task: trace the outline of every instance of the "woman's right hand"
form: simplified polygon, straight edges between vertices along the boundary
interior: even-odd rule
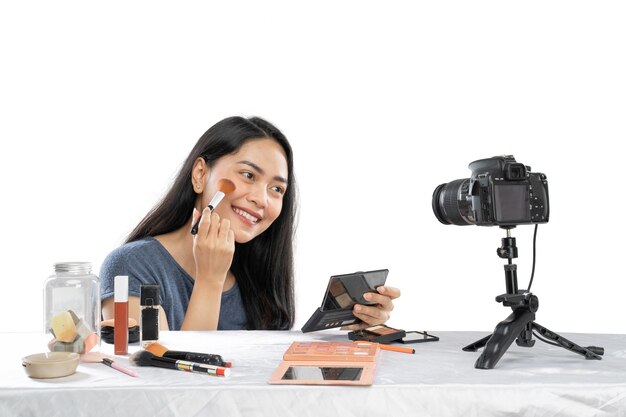
[[[227,219],[221,220],[219,216],[216,212],[211,212],[207,206],[202,213],[202,217],[199,224],[198,233],[194,236],[193,251],[196,267],[196,281],[211,284],[217,284],[223,286],[232,262],[235,247],[234,234],[230,227],[230,221]],[[194,207],[192,225],[196,223],[201,215]]]

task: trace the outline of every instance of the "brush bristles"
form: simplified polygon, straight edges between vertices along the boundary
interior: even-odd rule
[[[129,362],[134,366],[148,366],[164,368],[171,369],[177,369],[177,361],[173,359],[169,358],[161,357],[157,356],[150,352],[146,350],[141,350],[132,354],[129,358]]]
[[[148,351],[144,350],[140,350],[132,354],[129,358],[129,363],[134,366],[153,366],[152,361],[155,355]]]
[[[157,342],[153,343],[152,343],[145,348],[148,351],[152,353],[156,356],[162,357],[169,350],[164,346],[162,345]]]
[[[225,194],[228,194],[234,191],[236,187],[234,183],[230,180],[226,179],[219,179],[217,183],[217,190],[220,191]]]

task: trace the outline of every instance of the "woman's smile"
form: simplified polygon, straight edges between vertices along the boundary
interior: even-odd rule
[[[237,214],[245,223],[253,225],[258,224],[262,220],[262,216],[258,214],[251,211],[234,206],[232,206],[233,212]]]

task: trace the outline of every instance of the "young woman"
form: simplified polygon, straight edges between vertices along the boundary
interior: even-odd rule
[[[161,329],[186,330],[290,329],[294,322],[293,243],[296,205],[296,188],[291,147],[285,136],[269,122],[259,118],[230,117],[215,124],[201,137],[187,158],[172,186],[161,202],[154,207],[130,234],[125,243],[107,256],[100,270],[102,309],[104,319],[113,318],[114,306],[114,276],[129,275],[129,316],[138,320],[141,284],[160,284],[161,310]],[[376,302],[376,306],[355,305],[355,315],[365,322],[353,328],[386,323],[393,308],[392,300],[400,295],[399,289],[381,286],[378,293],[367,294],[367,299]],[[227,179],[235,183],[235,190],[227,194],[212,214],[207,206],[217,191],[217,184],[220,179]],[[190,230],[200,217],[198,233],[194,236]]]

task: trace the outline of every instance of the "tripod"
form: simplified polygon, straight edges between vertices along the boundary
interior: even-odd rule
[[[532,338],[534,330],[538,339],[582,355],[587,359],[602,359],[604,348],[594,346],[582,347],[551,331],[535,322],[535,314],[539,306],[538,298],[530,292],[525,290],[518,290],[517,275],[517,265],[512,263],[512,259],[517,257],[516,239],[511,236],[510,229],[516,226],[500,226],[507,230],[507,237],[502,239],[502,246],[497,249],[498,257],[508,259],[508,264],[504,265],[506,289],[506,293],[496,297],[496,302],[502,302],[504,306],[511,307],[513,311],[505,320],[497,324],[493,333],[463,348],[463,351],[475,352],[481,348],[485,348],[475,364],[475,368],[482,369],[493,369],[515,339],[518,346],[527,347],[533,347],[535,342]]]

